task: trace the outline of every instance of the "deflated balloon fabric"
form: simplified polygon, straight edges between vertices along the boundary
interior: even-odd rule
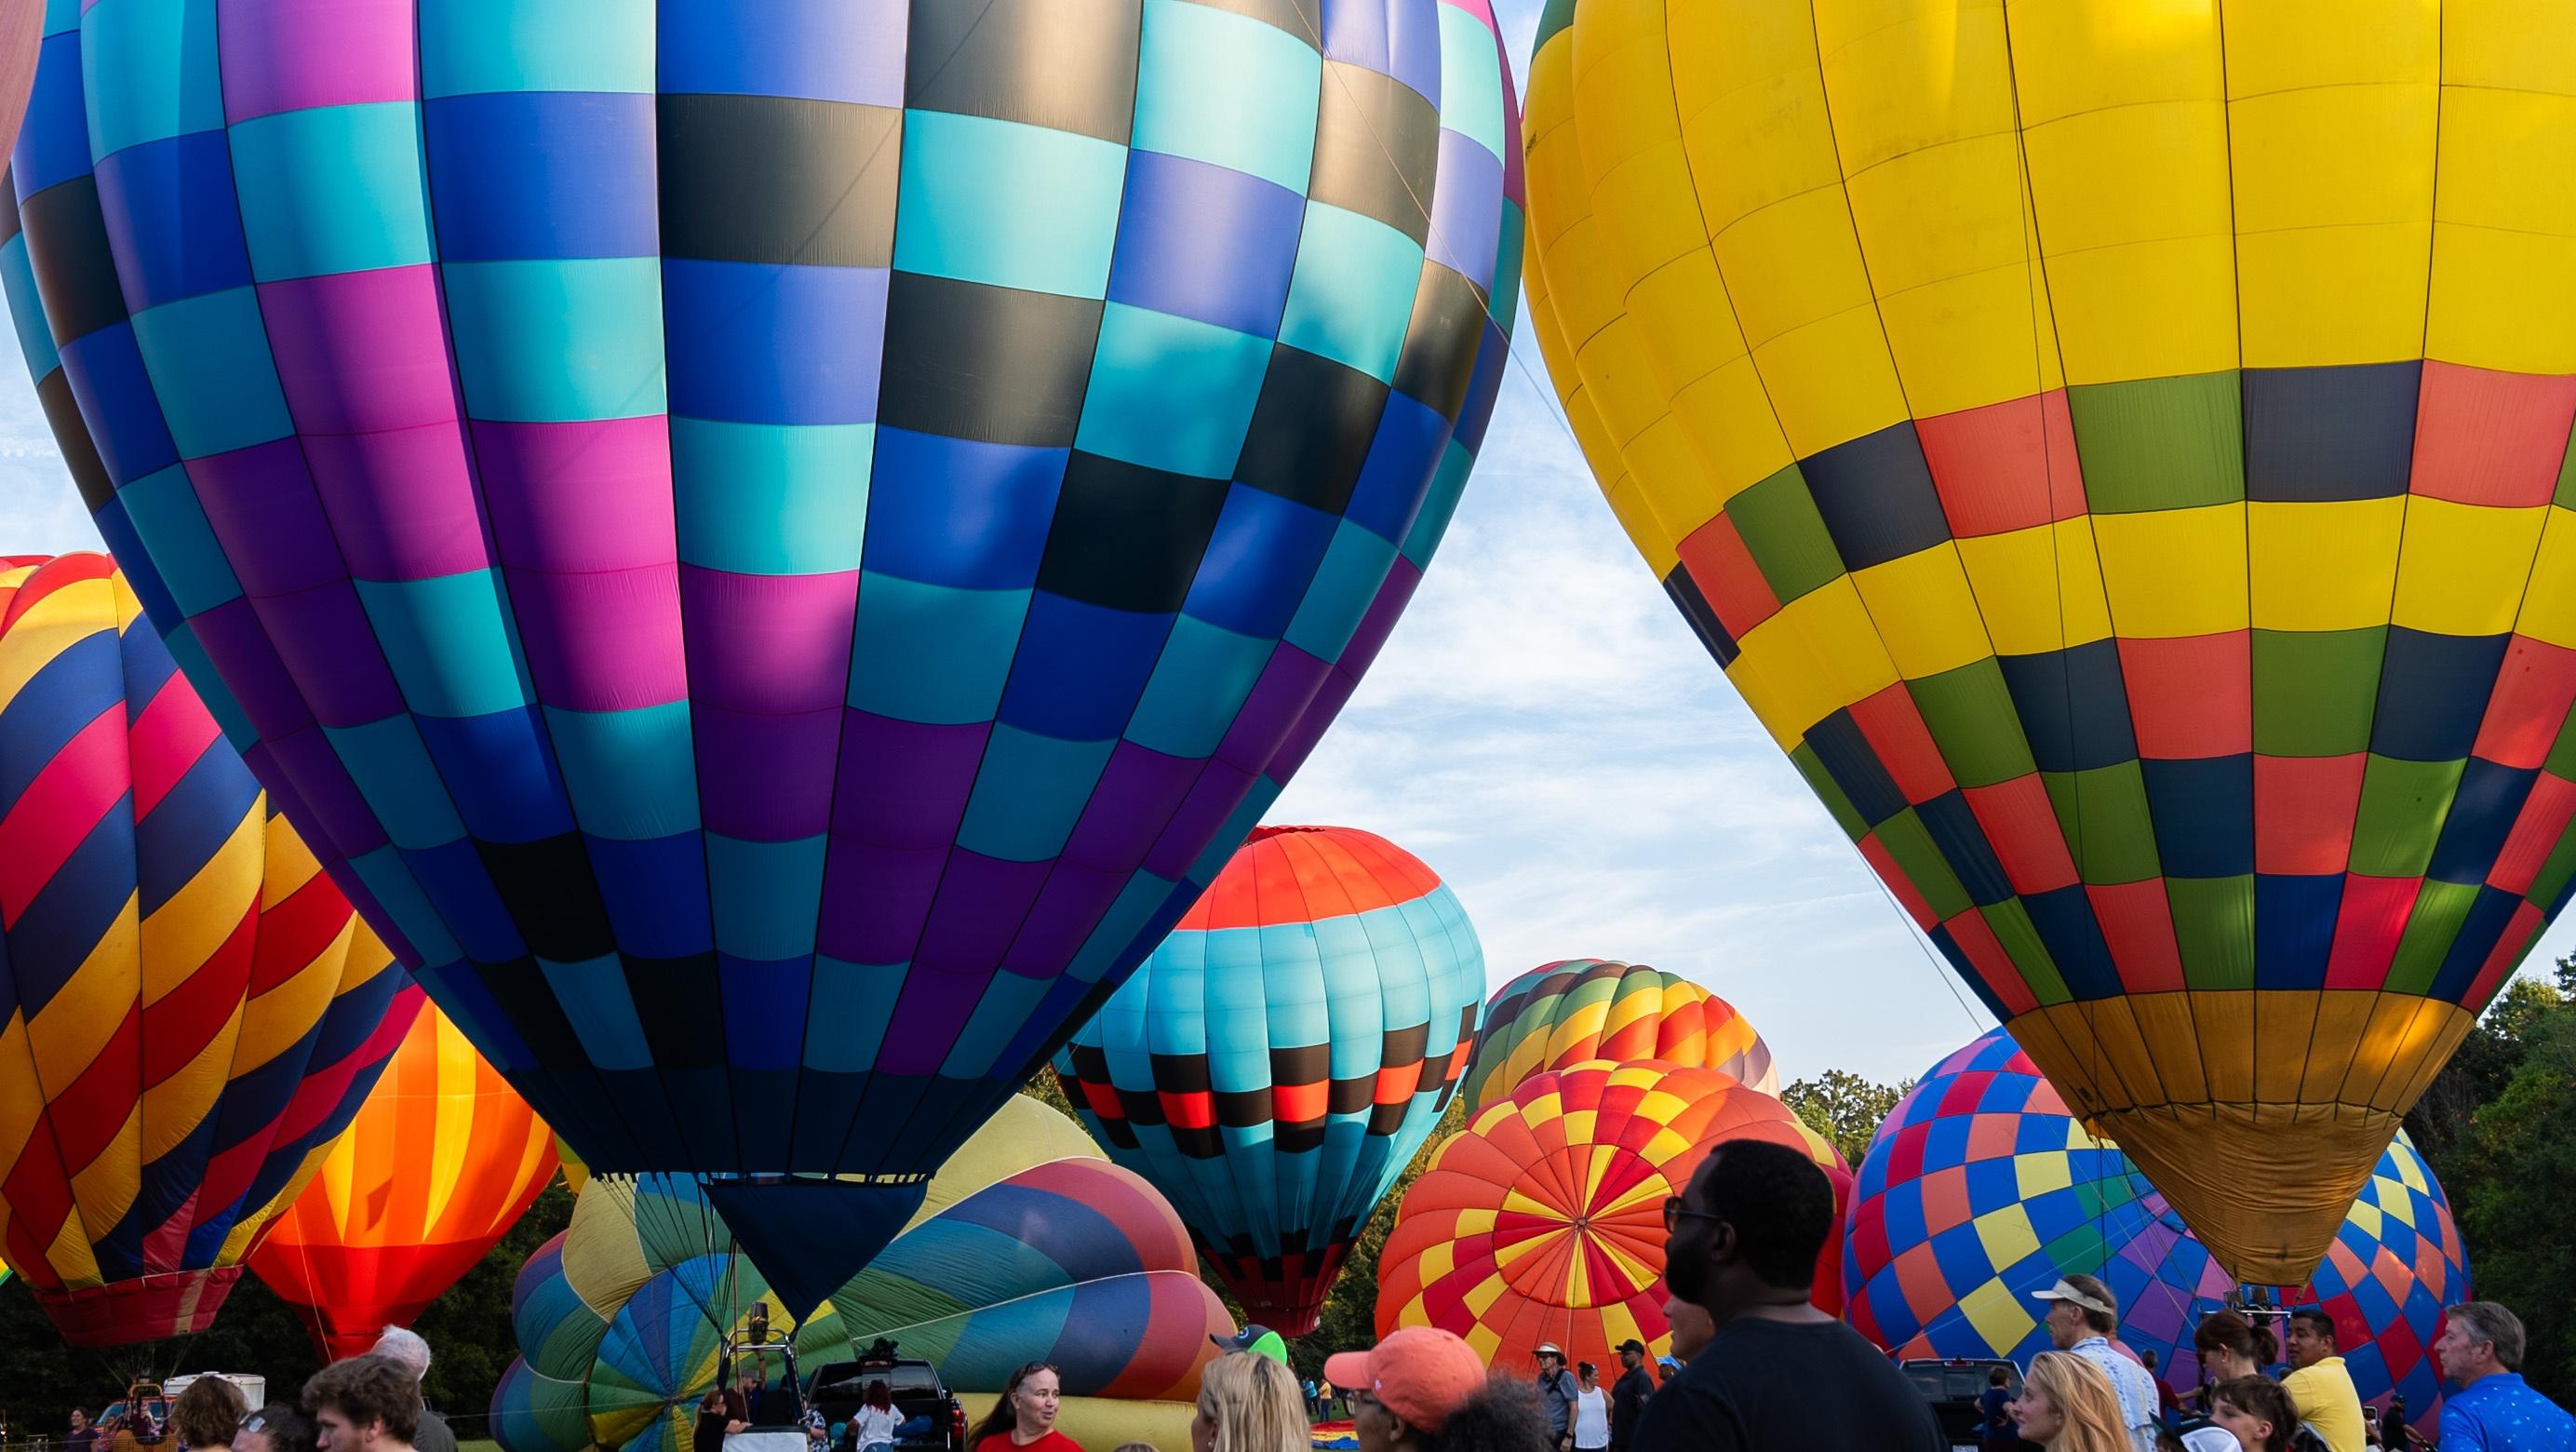
[[[1505,364],[1520,248],[1515,94],[1485,0],[1383,0],[1254,14],[1200,1],[623,0],[200,10],[105,0],[53,14],[0,257],[23,347],[84,499],[230,737],[443,1009],[595,1171],[707,1176],[749,1234],[786,1246],[821,1197],[844,1230],[778,1271],[837,1281],[902,1220],[926,1175],[1151,951],[1312,748],[1409,599],[1466,481]],[[728,1180],[778,1174],[874,1176],[765,1196]]]
[[[1034,1099],[1018,1096],[932,1178],[926,1210],[811,1318],[771,1315],[791,1336],[806,1370],[883,1336],[937,1365],[952,1390],[993,1392],[1025,1361],[1046,1359],[1060,1367],[1068,1397],[1146,1403],[1189,1402],[1201,1367],[1217,1354],[1209,1338],[1234,1329],[1221,1304],[1197,1277],[1195,1252],[1172,1210],[1141,1178],[1104,1162],[1068,1119]],[[685,1177],[650,1177],[639,1185],[599,1176],[579,1197],[572,1227],[531,1256],[514,1286],[513,1315],[520,1357],[494,1394],[495,1433],[512,1452],[569,1452],[588,1445],[684,1445],[690,1411],[718,1374],[722,1332],[741,1329],[768,1288]]]
[[[1723,9],[1551,2],[1539,27],[1530,88],[1531,310],[1558,392],[1610,505],[1684,617],[1906,912],[2087,1120],[2118,1139],[2242,1281],[2304,1282],[2411,1105],[2576,885],[2576,516],[2562,479],[2576,407],[2576,219],[2537,200],[2525,138],[2576,93],[2576,18],[2561,10],[2388,0],[2253,7],[2090,0],[1888,15],[1848,0],[1763,0]]]
[[[108,558],[78,553],[48,560],[0,559],[0,1127],[0,1248],[70,1344],[96,1347],[175,1337],[204,1329],[229,1291],[250,1244],[304,1187],[358,1109],[419,1008],[421,999],[233,752]]]
[[[1376,835],[1347,827],[1259,827],[1181,923],[1057,1058],[1066,1096],[1111,1157],[1165,1193],[1249,1319],[1291,1337],[1312,1331],[1343,1260],[1371,1213],[1432,1132],[1464,1075],[1486,973],[1474,931],[1455,895],[1420,860]]]

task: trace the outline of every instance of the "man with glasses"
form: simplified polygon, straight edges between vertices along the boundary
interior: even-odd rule
[[[1665,1203],[1667,1285],[1675,1296],[1707,1310],[1716,1332],[1672,1382],[1647,1401],[1636,1435],[1634,1452],[1729,1452],[1796,1448],[1803,1452],[1947,1452],[1929,1404],[1902,1372],[1851,1328],[1810,1304],[1815,1265],[1833,1229],[1833,1192],[1827,1178],[1802,1152],[1762,1141],[1730,1140],[1717,1145],[1694,1173],[1684,1194]]]

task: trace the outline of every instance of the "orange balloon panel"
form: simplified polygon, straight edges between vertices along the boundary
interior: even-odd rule
[[[527,1209],[555,1172],[559,1160],[554,1135],[441,1012],[429,1007],[423,1011],[350,1128],[312,1181],[250,1257],[254,1272],[300,1313],[326,1358],[365,1352],[387,1324],[406,1324],[485,1255]]]
[[[1409,1325],[1434,1325],[1456,1332],[1492,1363],[1512,1370],[1527,1367],[1541,1341],[1559,1344],[1571,1359],[1615,1367],[1612,1348],[1633,1336],[1659,1355],[1669,1347],[1661,1211],[1717,1143],[1750,1138],[1789,1145],[1809,1153],[1835,1183],[1836,1226],[1819,1257],[1815,1304],[1839,1312],[1839,1230],[1852,1179],[1835,1150],[1778,1101],[1714,1070],[1651,1060],[1621,1064],[1596,1062],[1534,1075],[1440,1146],[1429,1169],[1407,1193],[1379,1260],[1378,1334]]]

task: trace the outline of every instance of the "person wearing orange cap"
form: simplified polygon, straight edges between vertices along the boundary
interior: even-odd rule
[[[1348,1394],[1360,1452],[1549,1452],[1553,1436],[1532,1388],[1519,1382],[1490,1378],[1482,1359],[1456,1334],[1431,1327],[1405,1327],[1392,1332],[1370,1350],[1335,1354],[1325,1361],[1325,1378]]]

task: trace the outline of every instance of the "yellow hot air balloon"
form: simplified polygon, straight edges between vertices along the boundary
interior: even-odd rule
[[[2576,484],[2562,485],[2576,384],[2576,13],[2538,5],[2396,0],[2016,0],[2008,5],[1847,0],[1553,0],[1541,24],[1527,104],[1531,309],[1560,397],[1612,507],[1680,610],[1896,897],[2086,1119],[2127,1148],[2239,1281],[2295,1284],[2306,1278],[2408,1107],[2571,890],[2576,739],[2561,743],[2576,676]]]

